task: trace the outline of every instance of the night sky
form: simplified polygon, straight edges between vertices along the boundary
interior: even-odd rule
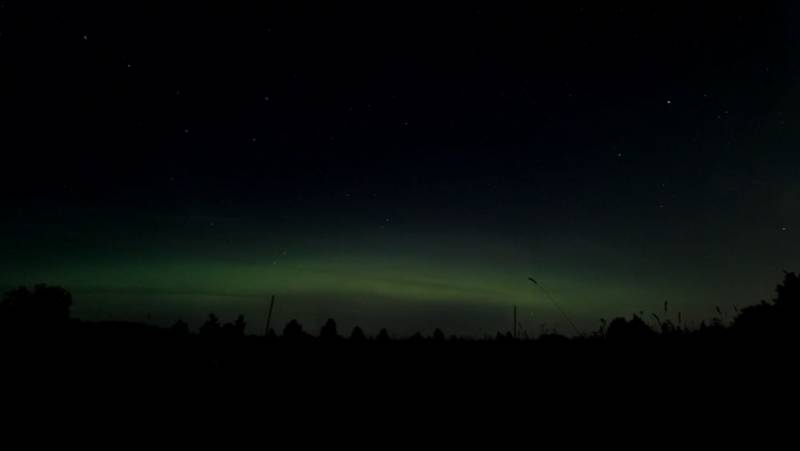
[[[385,1],[368,6],[292,1],[243,6],[230,2],[60,2],[50,5],[1,1],[0,18],[0,289],[39,282],[62,285],[74,293],[76,317],[171,323],[182,317],[195,327],[212,310],[226,321],[243,312],[253,333],[262,333],[269,295],[276,294],[276,327],[295,317],[313,331],[332,316],[344,331],[359,323],[370,334],[385,326],[398,336],[440,327],[449,333],[479,336],[511,328],[512,305],[519,305],[521,322],[531,334],[550,327],[566,333],[571,329],[551,301],[526,278],[533,275],[584,331],[598,328],[601,318],[662,311],[664,302],[695,321],[769,298],[784,269],[800,270],[800,7],[794,2],[585,2],[559,1],[550,6],[463,1],[447,7]]]

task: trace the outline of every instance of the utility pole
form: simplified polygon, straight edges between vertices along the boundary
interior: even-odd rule
[[[273,295],[272,294],[270,305],[266,322],[265,332],[265,336],[268,336],[270,328],[271,318],[273,310],[275,300],[275,296]]]

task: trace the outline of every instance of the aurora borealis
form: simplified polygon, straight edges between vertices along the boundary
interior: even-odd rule
[[[510,328],[512,306],[519,306],[523,327],[532,334],[554,328],[568,333],[568,324],[527,277],[536,276],[583,330],[598,328],[600,318],[663,311],[664,302],[693,322],[768,298],[784,270],[800,269],[800,77],[798,9],[785,1],[756,6],[640,6],[572,2],[556,7],[508,9],[469,1],[452,10],[357,10],[344,6],[200,6],[189,3],[155,7],[118,5],[63,5],[45,13],[9,3],[0,19],[0,48],[11,82],[0,87],[3,109],[0,246],[0,288],[43,282],[65,286],[75,295],[74,314],[81,318],[144,321],[167,325],[182,317],[195,327],[211,311],[228,320],[243,312],[253,333],[261,333],[269,295],[277,295],[276,324],[297,318],[313,331],[333,316],[345,331],[358,323],[370,334],[383,327],[401,335],[441,327],[448,333],[481,336]]]

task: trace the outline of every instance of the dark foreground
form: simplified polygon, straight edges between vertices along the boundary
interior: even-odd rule
[[[621,396],[687,408],[705,397],[734,403],[748,392],[763,400],[794,399],[797,389],[797,308],[800,303],[800,277],[788,272],[774,300],[743,309],[731,323],[712,321],[693,330],[660,319],[656,330],[637,317],[613,320],[607,327],[588,335],[576,337],[546,335],[530,339],[516,339],[507,333],[481,340],[447,337],[439,330],[430,336],[417,335],[398,340],[383,333],[370,338],[355,330],[344,338],[331,320],[317,336],[305,333],[296,321],[288,323],[280,335],[257,336],[244,334],[244,320],[222,325],[213,317],[197,332],[190,332],[184,323],[168,328],[126,322],[85,322],[67,317],[72,300],[64,289],[43,286],[6,293],[2,306],[2,374],[8,387],[36,386],[35,391],[7,390],[8,394],[101,393],[149,398],[154,393],[186,393],[194,397],[251,396],[259,392],[273,401],[332,396],[344,403],[356,401],[389,406],[417,399],[470,404],[502,399],[513,403],[534,398],[562,403],[569,399],[590,399],[599,394],[612,398]]]

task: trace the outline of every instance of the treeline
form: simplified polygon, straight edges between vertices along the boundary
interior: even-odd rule
[[[241,315],[233,322],[224,323],[212,313],[195,334],[186,323],[180,320],[167,329],[148,325],[122,322],[87,323],[70,318],[70,310],[73,302],[71,294],[63,288],[41,284],[32,288],[22,287],[5,293],[0,304],[0,334],[30,337],[61,335],[73,333],[102,335],[143,334],[174,337],[190,337],[206,342],[229,342],[241,339],[256,339],[280,343],[382,343],[517,342],[558,343],[611,342],[622,343],[673,342],[697,340],[722,340],[742,337],[755,340],[791,338],[796,328],[800,298],[800,277],[795,273],[786,272],[783,280],[777,287],[774,299],[739,310],[731,321],[723,321],[722,314],[693,328],[688,327],[678,314],[678,320],[663,319],[657,314],[651,314],[650,324],[640,315],[603,322],[597,330],[577,336],[568,337],[552,332],[533,337],[514,337],[511,332],[499,332],[493,337],[467,338],[447,335],[438,327],[431,335],[416,334],[401,338],[393,337],[387,329],[381,329],[376,336],[367,336],[359,326],[342,333],[333,319],[329,319],[317,334],[307,331],[298,320],[290,320],[279,334],[272,329],[262,336],[246,335],[246,319]],[[669,305],[664,303],[664,317],[669,314]]]

